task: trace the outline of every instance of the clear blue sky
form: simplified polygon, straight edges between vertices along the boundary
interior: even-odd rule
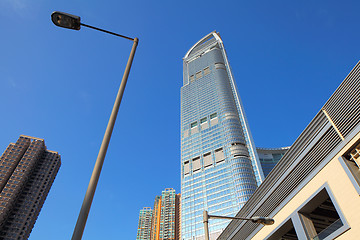
[[[30,237],[33,240],[57,240],[70,239],[96,158],[132,43],[129,41],[84,28],[79,32],[59,28],[53,25],[50,19],[51,12],[57,10],[82,16],[82,22],[141,39],[138,48],[92,207],[83,239],[135,239],[140,209],[145,206],[152,207],[155,196],[168,186],[180,191],[180,88],[182,84],[182,58],[190,47],[205,35],[214,30],[219,31],[223,39],[250,125],[256,146],[263,147],[290,146],[315,115],[356,63],[360,60],[359,1],[330,1],[326,0],[302,1],[187,1],[120,1],[116,0],[94,1],[65,0],[59,1],[33,0],[0,0],[0,104],[1,152],[21,134],[44,138],[49,150],[58,151],[62,157],[62,165]]]

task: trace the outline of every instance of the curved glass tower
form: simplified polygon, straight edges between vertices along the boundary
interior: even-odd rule
[[[206,36],[194,45],[186,54],[183,60],[183,85],[181,89],[181,189],[182,196],[181,213],[181,239],[186,240],[203,239],[204,235],[202,217],[202,213],[205,208],[210,214],[230,216],[234,216],[249,198],[264,178],[241,101],[236,87],[223,44],[219,34],[214,31]],[[229,222],[225,220],[209,220],[210,239],[215,239]]]

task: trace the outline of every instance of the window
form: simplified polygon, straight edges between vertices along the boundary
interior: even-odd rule
[[[200,71],[196,73],[196,79],[198,79],[202,77],[202,71]]]
[[[190,170],[189,161],[185,161],[187,162],[184,162],[184,175],[185,175],[189,174]]]
[[[191,122],[191,128],[193,128],[197,126],[197,122],[193,122],[192,124]]]
[[[218,62],[219,63],[215,63],[215,68],[218,69],[222,69],[226,70],[225,65],[224,63]]]
[[[268,238],[268,240],[294,240],[298,239],[292,222],[290,218],[289,220],[284,223],[279,229]]]
[[[201,169],[201,166],[200,157],[197,157],[193,159],[192,163],[192,167],[194,172]]]
[[[191,75],[190,78],[190,82],[193,82],[194,80],[194,75]]]
[[[202,124],[206,122],[207,120],[206,116],[204,119],[203,117],[200,121],[200,124]]]
[[[332,200],[327,192],[325,188],[324,188],[303,207],[298,213],[306,233],[309,239],[314,239],[319,240],[327,238],[329,236],[344,225],[334,205]],[[335,234],[335,236],[331,236],[331,240],[332,238],[338,235]]]
[[[339,159],[345,170],[346,171],[358,192],[360,195],[360,147],[360,143],[359,141],[355,144]]]
[[[203,155],[204,168],[205,168],[212,165],[212,157],[210,152]]]
[[[210,67],[206,67],[204,70],[204,76],[210,74]]]
[[[360,167],[360,143],[357,145],[352,149],[351,149],[349,154],[348,155],[349,160],[354,162],[357,166],[359,169]]]
[[[225,160],[224,152],[222,148],[218,148],[220,149],[216,149],[215,152],[215,159],[216,163],[217,163],[221,162]]]
[[[213,126],[219,123],[217,122],[219,121],[217,117],[217,113],[214,113],[210,115],[210,125]]]

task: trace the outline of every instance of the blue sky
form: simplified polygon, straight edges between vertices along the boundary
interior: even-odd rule
[[[132,44],[130,41],[84,28],[79,32],[59,28],[53,25],[50,19],[51,12],[57,10],[81,16],[84,23],[140,39],[139,44],[129,79],[84,234],[82,239],[135,239],[139,212],[142,207],[153,205],[154,197],[169,186],[180,192],[180,88],[182,84],[182,58],[190,47],[209,32],[216,30],[221,34],[246,112],[256,146],[261,147],[278,147],[291,145],[354,66],[360,60],[359,1],[259,1],[143,1],[89,1],[1,0],[0,5],[0,93],[1,127],[0,150],[4,151],[9,142],[13,142],[22,134],[44,138],[49,150],[58,151],[62,157],[62,165],[29,239],[70,239],[76,221]]]

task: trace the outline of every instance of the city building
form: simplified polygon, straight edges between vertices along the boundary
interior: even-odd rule
[[[136,240],[150,240],[151,233],[152,219],[153,210],[149,207],[144,207],[144,208],[140,210],[138,227]]]
[[[315,239],[329,240],[334,239],[358,239],[360,234],[360,143],[360,61],[340,85],[310,123],[305,129],[256,191],[236,216],[248,218],[254,216],[268,216],[275,220],[274,225],[264,226],[247,221],[233,220],[221,234],[218,240],[266,239],[270,240]]]
[[[161,209],[161,202],[162,196],[156,196],[155,198],[153,214],[151,224],[151,238],[149,239],[157,239],[159,238],[160,230]]]
[[[257,148],[257,151],[262,170],[264,174],[265,178],[275,166],[290,147],[282,147],[280,148]]]
[[[146,207],[140,211],[139,219],[139,223],[137,236],[136,240],[180,240],[180,227],[180,194],[176,194],[174,189],[168,188],[163,191],[162,192],[161,196],[156,196],[153,209]]]
[[[50,189],[61,164],[61,159],[59,154],[53,151],[47,150],[43,139],[21,135],[15,143],[10,143],[6,150],[2,155],[0,161],[0,239],[27,239],[30,234],[41,209]]]
[[[203,38],[188,51],[183,59],[183,85],[181,89],[181,186],[182,202],[181,208],[182,240],[204,239],[204,234],[202,218],[203,210],[208,210],[209,214],[233,216],[238,212],[254,192],[258,185],[264,180],[264,176],[254,143],[224,47],[223,42],[218,32],[214,31]],[[228,221],[214,220],[209,229],[211,239],[215,239],[226,226]]]

